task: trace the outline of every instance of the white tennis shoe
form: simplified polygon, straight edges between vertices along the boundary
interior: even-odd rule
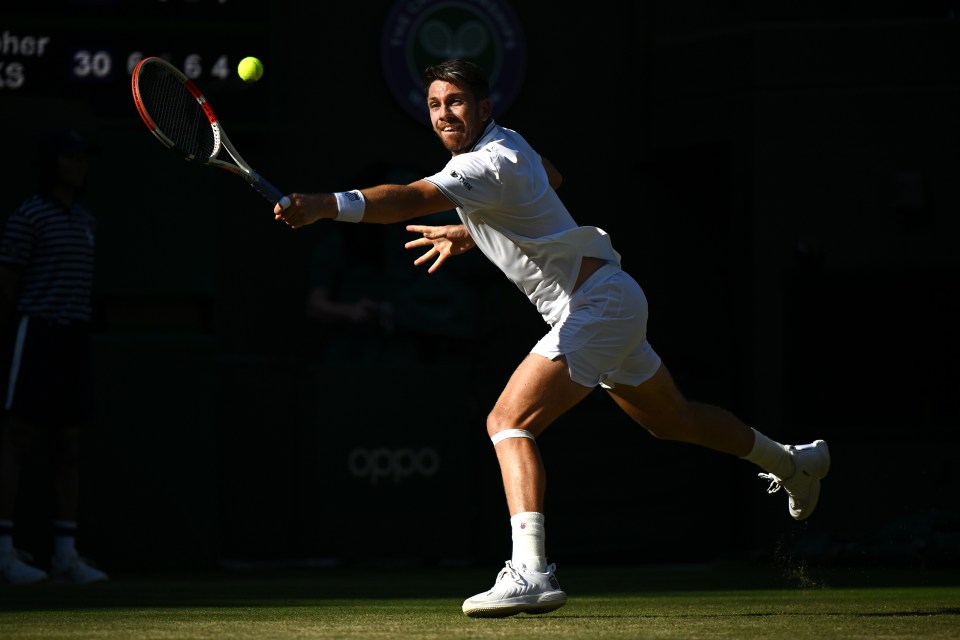
[[[545,572],[530,571],[525,565],[514,566],[511,561],[506,561],[506,565],[499,573],[495,584],[490,590],[470,597],[463,603],[462,610],[469,617],[506,617],[521,613],[540,614],[551,612],[563,606],[567,599],[565,592],[560,589],[555,573],[556,568],[555,564],[550,564]]]
[[[51,561],[51,576],[53,580],[60,582],[69,582],[80,585],[108,581],[108,574],[94,567],[91,562],[77,555],[66,557],[54,556]]]
[[[788,478],[782,479],[770,473],[760,473],[759,476],[771,481],[767,493],[775,493],[782,488],[787,492],[789,499],[788,503],[790,515],[796,520],[803,520],[810,516],[817,506],[820,490],[820,480],[826,476],[830,467],[831,459],[827,443],[823,440],[817,440],[810,444],[797,446],[791,445],[786,448],[795,462],[795,472]]]
[[[13,549],[0,555],[0,581],[21,585],[38,583],[47,579],[48,575],[45,571],[31,565],[32,559],[28,553]]]

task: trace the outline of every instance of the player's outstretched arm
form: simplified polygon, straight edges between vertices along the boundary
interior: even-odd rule
[[[401,222],[415,218],[450,210],[453,204],[435,185],[425,180],[418,180],[408,185],[386,184],[360,189],[362,200],[356,197],[355,192],[340,195],[339,201],[337,194],[325,193],[308,194],[292,193],[288,195],[291,204],[285,208],[277,204],[274,209],[275,218],[294,228],[311,224],[322,219],[334,219],[384,224]],[[351,209],[347,217],[339,209],[338,202],[344,202],[343,195],[350,195]]]
[[[448,225],[440,226],[418,225],[407,225],[406,230],[415,233],[421,233],[423,237],[405,243],[405,248],[430,247],[427,251],[414,261],[415,266],[419,266],[432,259],[437,258],[428,269],[428,273],[433,273],[445,262],[448,257],[461,254],[474,247],[475,243],[464,225]]]

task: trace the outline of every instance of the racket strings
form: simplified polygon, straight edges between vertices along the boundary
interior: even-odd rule
[[[169,73],[159,65],[149,65],[141,69],[138,80],[139,95],[143,107],[155,125],[156,131],[166,137],[172,145],[189,159],[205,160],[213,156],[219,149],[219,138],[215,129],[198,101],[184,85],[179,78]]]

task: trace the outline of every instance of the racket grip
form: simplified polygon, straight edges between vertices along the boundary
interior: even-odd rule
[[[282,208],[286,209],[290,203],[289,199],[271,184],[267,181],[258,175],[255,175],[253,180],[250,183],[255,190],[266,199],[273,204],[282,203]]]

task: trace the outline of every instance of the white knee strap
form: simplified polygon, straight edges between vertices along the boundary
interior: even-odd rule
[[[506,429],[508,430],[503,430],[495,434],[491,439],[494,446],[495,446],[502,441],[509,438],[527,438],[535,441],[534,435],[529,431],[521,429]]]

